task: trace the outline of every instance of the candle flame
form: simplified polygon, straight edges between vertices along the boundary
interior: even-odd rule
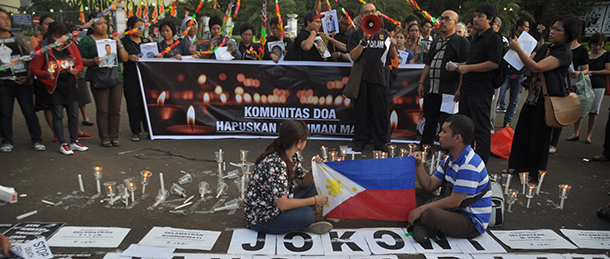
[[[108,185],[108,189],[111,190],[112,190],[113,187],[110,185]]]
[[[164,105],[165,100],[166,96],[166,92],[164,90],[159,96],[157,99],[157,105],[162,106],[160,105]]]
[[[144,176],[145,177],[149,177],[151,173],[150,171],[145,171]]]
[[[397,114],[395,110],[393,110],[390,116],[391,128],[392,130],[397,128],[398,122],[398,118]]]
[[[223,92],[220,96],[221,101],[223,104],[227,102],[227,95],[224,93]]]
[[[100,171],[101,169],[99,166],[94,168],[96,172],[97,171]]]
[[[195,124],[195,111],[193,106],[191,105],[190,105],[187,112],[187,124],[191,126],[191,130]]]
[[[130,187],[133,187],[135,185],[133,184],[135,183],[131,182],[129,183]]]
[[[204,92],[203,101],[205,104],[209,104],[210,102],[210,97],[209,93],[206,92],[205,94]]]
[[[219,85],[218,84],[215,88],[214,92],[218,95],[220,95],[223,91],[222,87]]]

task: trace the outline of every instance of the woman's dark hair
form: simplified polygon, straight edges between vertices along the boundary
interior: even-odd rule
[[[176,27],[174,23],[172,21],[168,20],[164,20],[160,22],[159,27],[159,31],[161,31],[162,30],[164,26],[168,26],[172,32],[172,36],[175,36],[176,34]]]
[[[491,19],[490,25],[491,24],[493,24],[497,15],[498,12],[496,6],[488,2],[483,2],[477,6],[474,12],[478,13],[482,13],[485,14],[487,19]]]
[[[426,19],[422,20],[422,21],[420,25],[422,27],[427,23],[429,23],[433,28],[434,26],[434,24],[429,20]]]
[[[413,23],[409,25],[407,29],[407,33],[409,33],[410,32],[412,27],[417,27],[420,32],[421,32],[421,28],[420,28],[419,24]]]
[[[48,35],[51,36],[55,35],[62,36],[67,34],[68,32],[68,31],[65,25],[61,23],[57,22],[52,22],[54,23],[50,23],[48,27]]]
[[[240,35],[242,34],[248,30],[252,30],[252,31],[254,35],[254,28],[252,24],[248,23],[245,23],[240,26]]]
[[[384,28],[385,29],[390,32],[396,30],[397,26],[397,25],[390,21],[386,20],[383,24]]]
[[[88,19],[89,21],[94,19],[98,17],[99,14],[101,14],[101,12],[95,12],[91,13],[88,17]],[[94,32],[95,31],[91,28],[89,28],[88,30],[87,28],[87,35],[92,35]],[[94,25],[92,23],[91,27]]]
[[[445,123],[450,123],[449,126],[454,137],[457,133],[461,135],[463,140],[463,144],[468,145],[472,143],[474,136],[475,129],[473,121],[468,116],[460,114],[450,116],[446,119]]]
[[[404,21],[404,24],[409,25],[411,22],[416,21],[418,24],[418,19],[417,17],[413,15],[410,15],[406,17]]]
[[[5,10],[6,9],[0,8],[0,12],[4,12],[5,13],[9,16],[11,15]]]
[[[565,36],[566,38],[566,42],[569,43],[576,39],[580,36],[582,31],[581,26],[582,26],[581,19],[576,17],[577,16],[569,15],[565,15],[555,20],[554,22],[560,22],[563,24]]]
[[[579,36],[577,38],[579,42],[583,42],[585,40],[586,32],[587,23],[584,19],[580,19],[580,29]]]
[[[43,15],[39,20],[40,24],[44,23],[44,21],[48,18],[52,18],[50,19],[56,20],[55,18],[49,15]]]
[[[605,34],[601,32],[595,32],[590,38],[588,43],[590,44],[588,45],[595,44],[604,44],[607,42],[607,38]]]
[[[271,27],[273,25],[277,25],[279,24],[279,20],[278,17],[274,17],[270,19],[269,23],[269,27]]]
[[[280,127],[279,132],[279,137],[273,140],[258,157],[255,163],[257,164],[270,154],[276,151],[285,164],[286,164],[288,173],[287,177],[289,182],[292,182],[292,178],[294,173],[292,160],[287,155],[285,151],[300,140],[304,141],[308,138],[310,134],[306,124],[303,121],[292,119],[283,122]]]
[[[142,20],[136,16],[131,16],[127,21],[127,28],[128,30],[133,29],[135,28],[135,24],[138,22],[141,22]]]

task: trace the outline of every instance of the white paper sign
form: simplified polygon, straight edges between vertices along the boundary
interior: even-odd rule
[[[610,257],[607,256],[602,254],[563,254],[562,256],[566,259],[610,259]]]
[[[437,255],[431,254],[433,255],[427,254],[425,254],[426,259],[472,259],[472,257],[470,255],[466,254],[449,254]]]
[[[227,253],[232,254],[259,254],[274,255],[276,248],[276,235],[272,235],[258,232],[248,229],[234,229],[230,245]]]
[[[43,259],[54,258],[50,248],[47,243],[45,237],[40,237],[38,238],[22,244],[14,246],[11,250],[11,252],[25,259]]]
[[[399,228],[386,228],[382,229],[376,228],[374,229],[361,229],[357,232],[363,233],[368,244],[371,252],[376,255],[383,254],[415,254],[418,252],[413,245],[405,235],[406,233],[403,229]]]
[[[447,237],[450,243],[454,243],[465,253],[471,254],[482,253],[494,253],[492,254],[506,253],[506,250],[487,233],[483,233],[483,234],[475,238],[470,239],[464,238],[457,238]]]
[[[217,61],[218,60],[231,60],[235,58],[230,52],[228,49],[228,47],[218,47],[214,53]]]
[[[162,258],[171,258],[175,248],[163,247],[139,246],[141,245],[131,244],[128,249],[124,251],[121,255],[121,257],[138,257],[143,258],[147,257]]]
[[[205,254],[193,253],[174,253],[171,258],[180,259],[203,259],[205,258]],[[135,259],[140,259],[138,258],[132,258]],[[153,258],[148,258],[148,259],[152,259]],[[122,258],[120,259],[124,259],[126,258]],[[156,259],[156,257],[154,258],[155,259]]]
[[[326,234],[322,235],[323,244],[325,253],[326,256],[345,255],[369,255],[371,254],[366,242],[364,235],[362,233],[358,233],[358,229],[335,229]]]
[[[48,242],[49,246],[54,247],[85,247],[108,248],[117,248],[128,233],[131,229],[125,228],[99,227],[62,227]]]
[[[222,254],[205,254],[203,258],[204,259],[252,259],[252,255],[240,255]]]
[[[419,253],[426,253],[424,254],[431,253],[462,253],[461,249],[454,243],[450,242],[441,232],[435,237],[431,238],[426,242],[422,243],[418,243],[412,236],[407,237]]]
[[[277,255],[293,255],[297,254],[302,255],[324,255],[324,250],[322,245],[322,241],[320,235],[302,232],[292,232],[282,235],[277,235],[276,238]]]
[[[585,230],[569,229],[560,229],[561,232],[580,248],[601,249],[610,250],[610,231]]]
[[[138,244],[146,246],[171,247],[178,249],[210,250],[211,250],[220,235],[221,232],[217,231],[197,230],[183,229],[164,227],[153,227],[147,234]]]
[[[337,12],[336,10],[332,10],[327,12],[322,12],[324,15],[321,20],[322,22],[323,32],[326,34],[330,35],[333,33],[340,33],[339,23],[339,20],[337,16]]]
[[[537,230],[514,230],[510,231],[502,230],[491,230],[491,233],[503,243],[513,249],[526,249],[530,250],[549,249],[576,249],[577,247],[564,239],[552,230],[548,229],[541,229]]]
[[[455,95],[446,94],[442,94],[442,98],[441,111],[442,112],[450,114],[454,114],[458,113],[459,109],[459,102],[454,102]]]
[[[522,50],[529,56],[535,49],[538,43],[535,38],[528,33],[523,31],[518,39],[519,44]],[[521,60],[518,55],[514,50],[510,49],[503,57],[511,66],[517,70],[521,70],[524,66],[523,62]]]
[[[207,259],[208,254],[186,253],[173,253],[170,258],[183,259]],[[155,259],[159,257],[147,257],[143,258],[137,257],[125,257],[118,253],[108,253],[102,258],[105,259]],[[224,255],[225,257],[221,257],[218,259],[251,259],[251,257]],[[230,257],[226,257],[227,256],[232,256]],[[214,254],[210,254],[208,255],[212,255]]]
[[[153,42],[151,43],[144,43],[140,44],[140,49],[143,56],[141,57],[144,58],[153,58],[159,53],[158,49],[157,42]]]

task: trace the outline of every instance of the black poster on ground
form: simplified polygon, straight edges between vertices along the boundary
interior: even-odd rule
[[[12,245],[16,245],[28,242],[35,239],[40,236],[42,236],[49,240],[49,238],[63,226],[66,224],[64,223],[52,223],[30,222],[20,223],[16,224],[9,229],[3,233],[7,238]]]

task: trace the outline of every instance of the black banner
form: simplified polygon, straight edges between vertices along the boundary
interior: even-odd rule
[[[20,223],[16,224],[9,229],[3,233],[7,238],[11,244],[15,245],[22,244],[35,239],[41,236],[45,237],[47,240],[56,232],[66,224],[64,223],[50,223],[30,222],[25,223]]]
[[[227,61],[203,60],[141,59],[138,65],[152,139],[196,139],[238,137],[242,138],[255,137],[275,137],[282,121],[292,118],[303,120],[307,123],[313,139],[351,139],[353,132],[353,103],[342,95],[342,90],[347,81],[350,70],[350,64],[344,63],[316,62],[285,62],[278,64],[267,61]],[[422,113],[416,91],[422,65],[406,65],[395,72],[391,91],[390,104],[392,140],[414,140],[416,135],[415,130]]]

